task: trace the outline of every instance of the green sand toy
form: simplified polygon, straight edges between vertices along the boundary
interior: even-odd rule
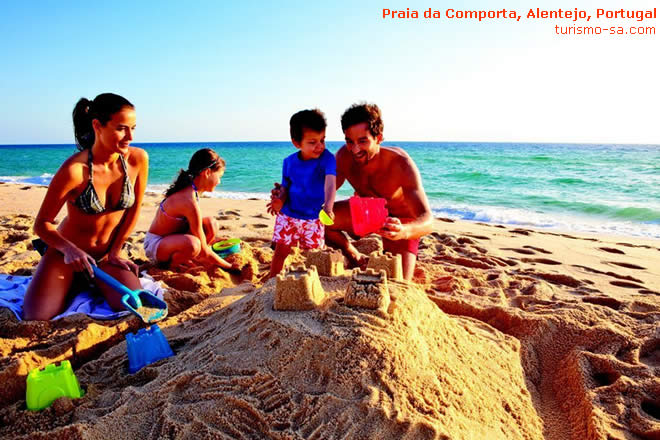
[[[240,245],[242,240],[236,238],[226,240],[217,242],[212,245],[213,251],[221,257],[226,257],[226,256],[240,252],[241,248]]]
[[[47,365],[43,370],[37,368],[30,371],[27,378],[26,401],[27,408],[32,411],[41,410],[48,407],[59,397],[81,398],[84,394],[72,369],[70,361],[66,360],[60,363],[60,365],[52,364]]]

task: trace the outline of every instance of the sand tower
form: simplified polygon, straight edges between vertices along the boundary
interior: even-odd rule
[[[373,252],[383,252],[383,245],[382,240],[379,236],[375,235],[368,235],[370,236],[363,237],[359,240],[353,243],[356,249],[361,253],[367,255],[371,254]]]
[[[354,271],[345,296],[345,303],[349,306],[355,306],[386,311],[390,303],[390,296],[387,283],[387,277],[384,270],[376,271],[367,268],[365,271],[356,270]]]
[[[307,252],[306,265],[317,269],[319,274],[325,276],[338,276],[344,274],[344,258],[340,250],[312,250]]]
[[[276,290],[273,307],[276,310],[310,310],[315,308],[325,299],[325,293],[321,285],[316,267],[312,267],[308,269],[304,264],[299,266],[291,267],[284,276],[280,274],[276,276]]]
[[[367,268],[375,270],[375,271],[384,270],[389,279],[401,281],[403,280],[402,265],[402,258],[400,254],[394,255],[391,253],[380,254],[376,252],[370,254]]]

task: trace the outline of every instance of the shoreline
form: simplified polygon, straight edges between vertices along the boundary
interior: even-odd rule
[[[540,233],[575,235],[593,238],[603,237],[608,239],[635,240],[647,240],[660,242],[660,236],[645,235],[642,233],[632,234],[621,231],[594,231],[585,229],[583,224],[576,224],[574,228],[566,228],[558,226],[541,226],[527,223],[511,222],[499,222],[484,220],[475,220],[450,217],[441,213],[442,209],[432,208],[435,220],[445,222],[456,222],[476,225],[483,224],[494,226],[503,226],[509,228],[531,229]],[[263,212],[266,213],[265,204],[269,197],[269,193],[220,191],[216,190],[213,194],[202,194],[202,199],[222,200],[228,202],[241,203],[245,201],[253,201],[258,200],[264,202]],[[162,184],[148,185],[145,194],[145,200],[147,196],[156,198],[160,200],[162,196],[162,192],[169,184]],[[0,180],[0,189],[5,185],[20,185],[24,188],[29,187],[43,188],[45,193],[46,185],[38,183],[31,183],[4,181]],[[4,207],[0,206],[0,215],[7,213],[18,213],[9,209],[7,203]],[[349,197],[338,196],[337,200],[344,200]],[[605,224],[624,224],[621,222],[611,222]],[[219,206],[226,206],[224,201]],[[153,188],[158,185],[158,190]]]

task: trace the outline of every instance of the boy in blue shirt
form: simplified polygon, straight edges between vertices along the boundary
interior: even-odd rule
[[[269,211],[277,214],[273,237],[276,246],[268,279],[280,272],[293,245],[304,249],[324,248],[325,226],[319,221],[319,213],[322,209],[333,219],[334,202],[336,193],[336,163],[334,155],[325,149],[325,132],[327,124],[323,113],[319,109],[299,111],[290,118],[290,133],[292,142],[299,151],[285,158],[283,165],[282,182],[278,187],[279,196],[269,204]]]

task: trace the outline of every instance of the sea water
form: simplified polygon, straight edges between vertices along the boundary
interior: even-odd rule
[[[385,146],[398,146],[408,152],[418,166],[424,187],[435,216],[492,223],[589,232],[660,238],[660,145],[559,144],[525,143],[385,142]],[[149,152],[150,172],[147,190],[161,193],[167,188],[181,168],[186,168],[192,153],[200,148],[209,147],[218,152],[227,162],[227,168],[220,185],[211,196],[238,199],[256,198],[267,199],[272,184],[281,180],[282,159],[296,151],[290,142],[211,142],[207,143],[134,143]],[[74,145],[0,145],[0,181],[27,184],[47,185],[62,162],[75,151]],[[346,182],[338,192],[339,199],[352,195],[353,190]],[[327,148],[334,153],[342,146],[342,142],[327,142]]]

